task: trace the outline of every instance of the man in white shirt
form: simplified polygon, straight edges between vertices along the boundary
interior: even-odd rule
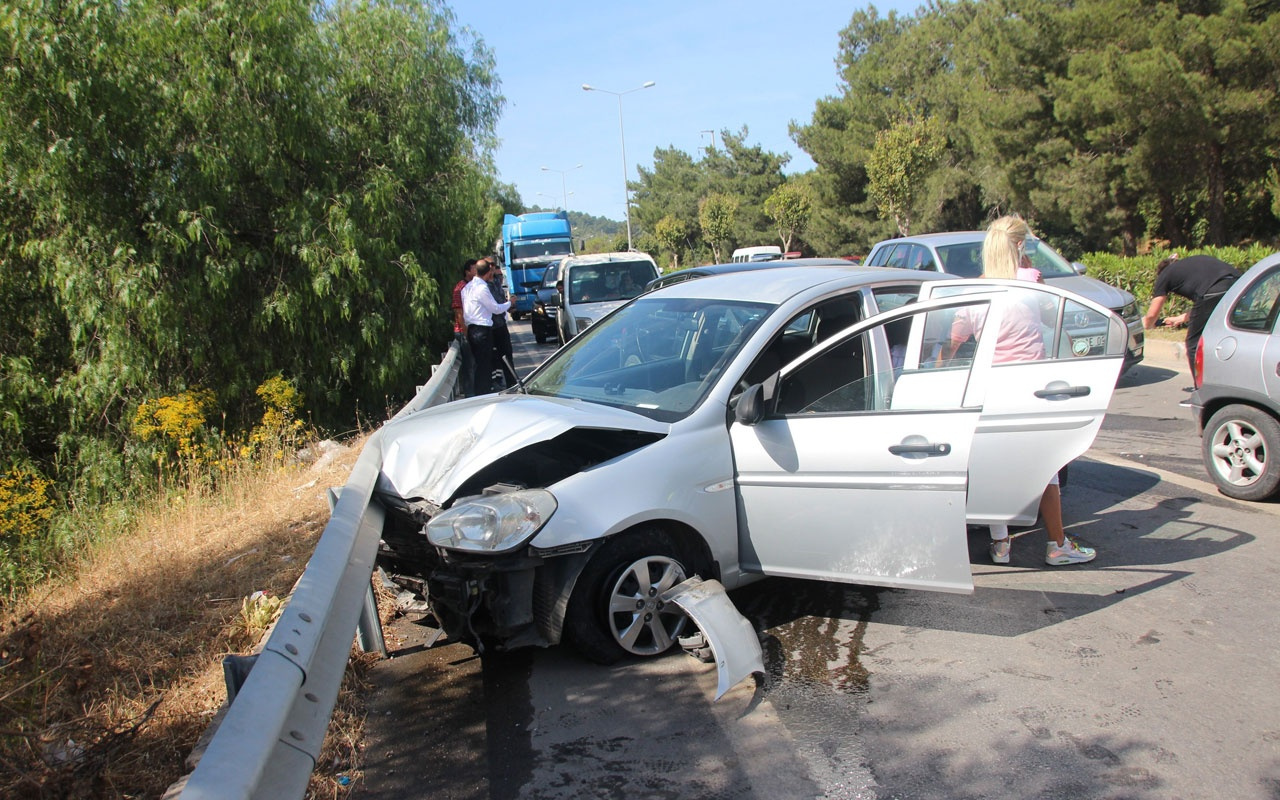
[[[473,390],[476,395],[492,392],[492,361],[493,347],[492,328],[494,315],[504,313],[510,308],[511,302],[498,303],[491,294],[487,280],[492,267],[488,262],[482,260],[477,264],[475,277],[462,289],[463,318],[467,329],[467,336],[473,356],[474,369]]]

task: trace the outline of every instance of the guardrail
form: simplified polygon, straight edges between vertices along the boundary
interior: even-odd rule
[[[381,429],[370,436],[333,507],[331,517],[279,620],[256,656],[234,660],[228,674],[228,704],[213,724],[213,733],[193,772],[173,786],[165,796],[191,800],[276,799],[302,797],[319,754],[359,622],[361,648],[382,649],[376,610],[371,611],[371,574],[383,523],[383,509],[369,501],[382,461]],[[433,377],[393,419],[449,400],[454,393],[460,352],[455,342],[433,371]]]

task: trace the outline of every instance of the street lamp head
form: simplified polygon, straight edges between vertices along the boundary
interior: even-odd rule
[[[643,83],[641,88],[648,88],[652,87],[656,85],[656,81],[648,81]]]
[[[541,171],[552,171],[546,166],[542,166],[540,167]]]
[[[591,91],[595,88],[585,83],[581,85],[584,91]]]

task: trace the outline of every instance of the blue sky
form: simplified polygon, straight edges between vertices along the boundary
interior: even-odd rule
[[[567,208],[622,221],[625,215],[621,140],[617,97],[581,89],[583,83],[621,93],[655,80],[656,86],[627,94],[622,100],[628,178],[637,179],[637,165],[651,167],[654,148],[674,147],[696,156],[712,142],[707,130],[736,132],[746,124],[749,143],[791,157],[787,173],[810,170],[814,164],[787,136],[790,121],[809,122],[817,99],[840,92],[836,63],[839,33],[862,3],[847,4],[825,0],[652,1],[648,2],[448,0],[460,26],[469,26],[494,54],[506,104],[496,128],[501,143],[495,157],[501,180],[516,185],[526,206],[560,207],[564,190],[568,190]],[[920,1],[875,3],[878,13],[913,13]],[[562,174],[539,169],[568,170]]]

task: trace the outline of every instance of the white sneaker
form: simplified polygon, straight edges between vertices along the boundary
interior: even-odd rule
[[[1064,537],[1064,544],[1060,546],[1051,541],[1047,544],[1046,555],[1046,563],[1050,565],[1065,565],[1092,561],[1096,556],[1096,551],[1092,548],[1080,546],[1069,537]]]
[[[990,546],[990,555],[993,563],[1002,564],[1006,564],[1010,562],[1011,542],[1009,538],[991,540]]]

